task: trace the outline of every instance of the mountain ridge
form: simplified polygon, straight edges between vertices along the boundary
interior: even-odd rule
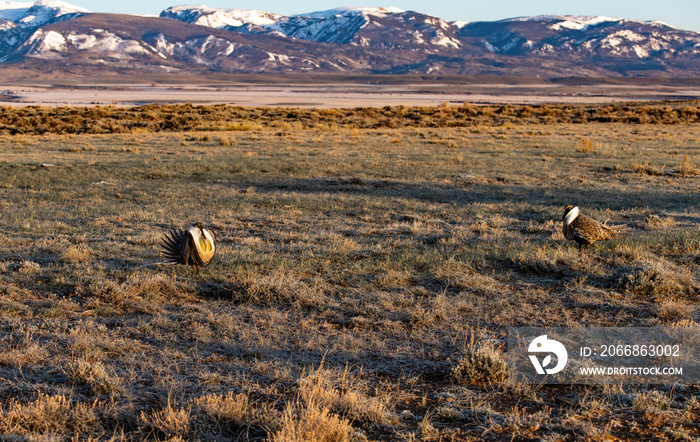
[[[151,72],[294,73],[303,72],[359,74],[487,75],[613,77],[617,76],[700,77],[700,33],[678,29],[658,21],[643,22],[605,16],[564,16],[550,15],[512,18],[495,21],[451,22],[415,11],[377,7],[345,7],[288,16],[262,11],[189,5],[168,7],[157,17],[96,13],[56,0],[44,0],[37,2],[7,2],[0,4],[0,62],[32,68],[42,65],[60,70],[70,69],[88,72],[124,70]]]

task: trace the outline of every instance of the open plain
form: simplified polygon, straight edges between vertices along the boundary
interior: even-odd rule
[[[19,114],[4,107],[0,121],[0,400],[0,433],[20,440],[46,438],[88,440],[263,440],[288,441],[403,440],[697,440],[700,436],[700,389],[692,385],[538,386],[514,383],[503,374],[506,326],[697,326],[700,321],[700,160],[696,101],[587,108],[560,106],[452,106],[369,109],[351,115],[342,111],[208,107],[146,107],[126,114],[105,106],[83,111],[31,109]],[[158,246],[165,231],[199,221],[215,230],[220,250],[212,265],[196,274],[184,266],[163,266]],[[566,204],[578,204],[587,215],[625,226],[624,236],[581,251],[561,234],[561,214]]]
[[[168,104],[189,103],[197,105],[212,105],[294,107],[319,109],[396,106],[436,106],[446,102],[455,105],[467,102],[474,104],[560,104],[631,102],[658,100],[700,100],[700,80],[693,78],[666,79],[650,78],[528,78],[493,76],[345,75],[318,74],[294,75],[243,75],[205,74],[153,75],[144,76],[137,74],[107,75],[103,74],[84,75],[24,70],[5,67],[0,82],[0,103],[10,106],[45,106],[50,107],[73,106],[137,106],[147,104]]]

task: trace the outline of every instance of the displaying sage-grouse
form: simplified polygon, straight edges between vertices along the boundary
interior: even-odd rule
[[[619,236],[619,231],[605,225],[587,216],[580,214],[578,206],[567,205],[564,210],[563,218],[563,233],[566,239],[575,241],[579,244],[579,248],[589,246],[596,241],[605,240]]]
[[[164,235],[161,245],[163,249],[162,254],[170,263],[177,264],[191,265],[196,273],[199,273],[199,268],[208,266],[214,257],[216,252],[216,238],[213,232],[207,229],[203,228],[202,224],[198,222],[189,227],[187,230],[177,229],[173,229]]]

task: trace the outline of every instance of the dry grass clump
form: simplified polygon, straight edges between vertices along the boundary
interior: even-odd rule
[[[350,421],[381,423],[385,418],[386,410],[380,402],[367,397],[353,387],[348,378],[349,373],[347,369],[338,380],[334,380],[334,374],[322,366],[297,380],[298,390],[293,401],[288,402],[270,440],[281,442],[311,441],[326,442],[343,442],[351,440],[354,431]],[[346,388],[339,388],[335,385],[339,380]]]
[[[671,217],[665,217],[663,218],[657,215],[650,215],[641,222],[641,227],[647,230],[658,230],[667,229],[676,225],[675,220]]]
[[[467,385],[481,385],[491,387],[500,385],[507,381],[508,377],[508,367],[502,352],[492,345],[482,345],[477,348],[473,347],[467,350],[464,354],[451,369],[451,377],[455,383]]]
[[[235,425],[242,425],[248,422],[252,418],[253,412],[252,404],[250,404],[248,395],[242,393],[236,394],[229,392],[224,395],[212,394],[206,395],[195,399],[193,405],[200,413],[213,420],[216,424],[224,426]]]
[[[632,167],[633,171],[639,174],[653,176],[660,176],[664,175],[665,164],[660,168],[655,167],[650,165],[650,163],[647,159],[645,162],[635,161]]]
[[[236,146],[237,142],[235,138],[231,136],[227,135],[223,135],[218,138],[218,142],[219,146],[225,147]]]
[[[91,433],[101,426],[96,411],[100,405],[96,402],[86,403],[74,402],[62,395],[51,396],[40,393],[36,399],[26,404],[22,404],[12,399],[0,406],[0,432],[6,435],[29,436],[35,435],[56,436],[67,434],[81,434]]]
[[[352,375],[347,368],[342,374],[337,375],[329,370],[320,367],[298,380],[298,396],[304,404],[318,408],[326,409],[353,422],[368,423],[387,423],[391,416],[383,398],[369,396],[361,388],[362,384],[357,377]]]
[[[21,367],[29,365],[39,365],[43,363],[49,355],[49,353],[47,349],[37,343],[29,342],[28,344],[22,345],[14,345],[6,346],[2,352],[0,352],[0,366],[6,366]]]
[[[73,263],[85,262],[89,260],[91,256],[90,250],[84,247],[71,245],[63,251],[61,255],[62,259],[68,262]]]
[[[698,289],[697,285],[692,275],[686,272],[680,271],[672,265],[661,261],[644,264],[641,266],[631,269],[628,273],[621,277],[619,283],[621,289],[625,292],[642,299],[652,300],[671,299],[681,299],[696,293]]]
[[[162,410],[147,412],[141,412],[140,421],[151,434],[160,437],[165,437],[169,439],[178,438],[184,439],[190,431],[191,427],[191,410],[180,407],[175,408],[168,403]]]
[[[271,436],[274,431],[284,427],[285,418],[281,412],[276,410],[273,404],[267,403],[258,404],[251,401],[248,394],[229,392],[225,394],[208,394],[195,398],[180,406],[176,406],[168,402],[161,408],[141,412],[138,421],[142,434],[151,437],[186,440],[219,439],[259,438],[264,435]]]
[[[21,274],[25,276],[30,276],[35,275],[41,273],[42,269],[40,264],[35,262],[24,260],[20,265],[17,270]]]
[[[116,391],[119,387],[119,381],[114,375],[109,374],[105,366],[99,361],[90,362],[85,360],[79,359],[70,362],[64,370],[68,380],[78,385],[86,386],[92,389],[95,394],[102,394]]]
[[[322,408],[312,405],[294,404],[296,405],[288,405],[284,412],[280,428],[271,435],[270,440],[274,442],[344,442],[349,441],[353,433],[353,429],[348,420],[333,414],[326,408]]]
[[[595,148],[595,146],[591,139],[586,137],[587,138],[579,138],[576,143],[576,151],[582,153],[589,153],[594,152]]]
[[[670,409],[673,401],[669,395],[656,390],[651,390],[651,391],[635,394],[632,400],[633,408],[642,413],[653,413],[664,410]]]
[[[680,165],[678,173],[682,176],[695,176],[700,175],[700,165],[694,165],[691,161],[688,155],[685,155],[683,160]]]

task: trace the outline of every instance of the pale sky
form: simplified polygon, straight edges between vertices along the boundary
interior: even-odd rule
[[[278,0],[196,0],[192,2],[172,0],[147,1],[139,0],[123,0],[107,2],[95,0],[68,0],[67,2],[97,12],[144,14],[158,14],[164,9],[170,6],[202,3],[208,6],[220,8],[254,9],[288,15],[324,10],[342,6],[391,6],[406,10],[412,10],[439,17],[449,21],[472,21],[497,20],[515,17],[550,14],[563,15],[595,15],[625,18],[636,20],[658,20],[678,28],[700,32],[700,0],[590,0],[580,1],[544,0],[486,0],[474,1],[436,0],[432,1],[416,0],[366,0],[362,3],[346,2],[331,3],[327,1],[313,0],[282,1]]]

